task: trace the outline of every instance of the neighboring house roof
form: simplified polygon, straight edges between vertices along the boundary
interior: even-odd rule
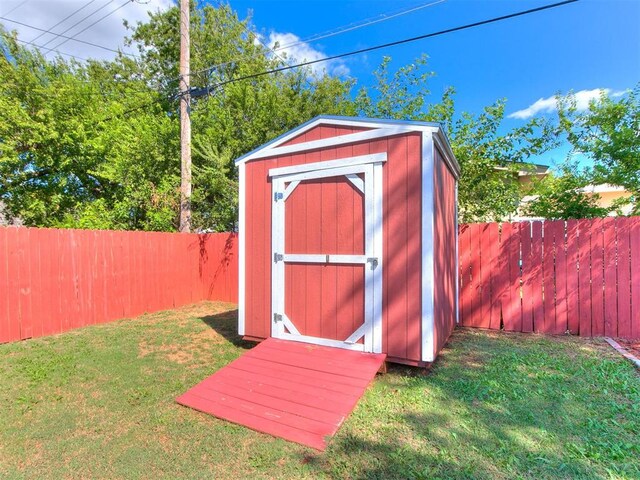
[[[605,193],[629,193],[624,187],[620,186],[613,185],[607,184],[599,184],[597,185],[588,185],[580,189],[584,193],[598,194]]]
[[[519,164],[529,168],[524,168],[518,171],[518,176],[522,177],[534,175],[544,175],[549,174],[550,166],[541,164],[527,163],[526,162]],[[495,170],[507,170],[507,167],[494,167]]]
[[[598,195],[597,206],[605,208],[613,206],[613,202],[621,198],[629,198],[632,194],[623,187],[609,184],[591,184],[577,190],[588,195]],[[518,212],[514,218],[518,220],[538,220],[539,218],[530,217],[519,215],[519,213],[526,204],[537,199],[540,195],[527,195],[522,198],[518,208]],[[621,213],[625,215],[630,214],[633,208],[633,204],[629,203],[620,207]],[[616,211],[611,211],[608,216],[615,216],[619,213]]]

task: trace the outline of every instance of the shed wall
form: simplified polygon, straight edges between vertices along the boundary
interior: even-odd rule
[[[418,132],[404,135],[304,153],[251,161],[246,164],[246,218],[245,222],[246,240],[245,283],[245,335],[264,339],[270,336],[271,312],[271,183],[268,177],[268,169],[285,166],[310,163],[373,153],[387,152],[387,161],[383,169],[383,351],[393,358],[420,361],[421,249],[421,184],[421,136]],[[299,143],[347,134],[367,129],[321,125],[288,142]],[[306,305],[288,306],[293,309],[323,311],[336,308],[336,299],[330,295],[318,295],[313,298],[299,299]],[[319,278],[319,288],[335,285],[339,282],[338,273],[334,269],[335,278]],[[304,228],[308,219],[300,208],[300,222],[288,222],[296,228]]]
[[[456,245],[457,239],[455,194],[456,182],[455,178],[444,161],[442,153],[436,146],[434,158],[434,223],[435,227],[434,236],[434,277],[435,281],[434,290],[434,359],[445,344],[455,326],[456,316]]]

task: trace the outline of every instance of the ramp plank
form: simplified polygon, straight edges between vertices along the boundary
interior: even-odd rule
[[[351,412],[384,361],[387,355],[356,352],[343,349],[286,341],[270,338],[255,347],[233,362],[199,383],[177,399],[178,403],[252,429],[323,451],[330,437],[334,435],[345,419]]]

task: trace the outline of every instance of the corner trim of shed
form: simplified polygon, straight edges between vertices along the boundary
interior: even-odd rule
[[[433,250],[434,224],[434,136],[429,132],[422,132],[422,212],[421,225],[422,231],[421,252],[422,260],[421,271],[422,275],[421,284],[422,289],[421,296],[421,320],[422,338],[421,353],[422,361],[429,362],[434,361],[434,302],[435,304]]]
[[[246,164],[242,163],[238,165],[239,171],[239,196],[238,227],[239,252],[238,265],[239,270],[238,275],[239,286],[238,295],[238,334],[244,336],[245,334],[245,247],[246,243],[245,224],[245,213],[244,198],[246,194]]]

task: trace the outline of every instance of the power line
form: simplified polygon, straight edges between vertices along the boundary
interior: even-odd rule
[[[302,67],[346,57],[400,45],[421,40],[468,29],[522,16],[566,5],[572,3],[578,2],[580,0],[565,0],[560,2],[501,16],[464,25],[422,35],[379,45],[356,50],[315,60],[303,62],[298,64],[285,66],[270,70],[235,78],[220,82],[213,87],[215,88],[240,81],[280,72],[296,68]]]
[[[274,50],[280,50],[300,45],[306,43],[313,42],[365,27],[411,13],[429,7],[448,1],[446,0],[439,0],[437,1],[420,5],[392,13],[383,13],[375,17],[370,17],[359,22],[355,22],[345,26],[318,34],[287,44],[279,46]]]
[[[498,22],[535,13],[578,2],[580,0],[565,0],[563,1],[505,15],[464,25],[401,40],[365,48],[315,60],[303,62],[298,64],[285,66],[274,69],[243,76],[220,82],[203,88],[194,89],[189,93],[193,97],[207,95],[213,90],[225,85],[245,80],[319,63],[390,47],[460,31]],[[146,103],[121,113],[120,115],[131,113],[157,103],[157,99],[156,101]],[[115,115],[107,118],[101,121],[107,121],[115,117]]]
[[[37,36],[31,40],[31,42],[35,42],[36,41],[40,38],[47,33],[52,33],[51,31],[58,26],[88,6],[96,1],[97,0],[91,0],[87,3],[86,3],[79,8],[75,10],[69,15],[63,19],[58,22],[47,30],[42,32]]]
[[[55,50],[55,52],[65,56],[71,57],[78,60],[83,61],[88,61],[88,59],[71,54],[57,50]],[[16,38],[15,40],[21,43],[26,45],[30,45],[34,46],[38,48],[44,48],[39,45],[36,45],[31,42],[29,42]]]
[[[117,53],[122,53],[126,55],[133,56],[133,55],[125,52],[121,52],[118,50],[114,49],[90,42],[62,35],[57,35],[60,37],[99,48],[109,51]],[[0,19],[7,21],[35,30],[47,33],[49,33],[49,31],[25,23],[0,16]],[[37,45],[34,43],[36,39],[27,42],[23,41],[21,42],[41,48],[45,49],[45,46]]]
[[[81,23],[85,20],[89,18],[116,0],[110,0],[110,1],[90,13],[75,23],[59,34],[57,34],[46,42],[45,41],[44,46],[45,46],[52,42],[58,37],[65,34]]]
[[[113,10],[103,16],[83,29],[73,35],[70,39],[66,39],[53,48],[57,48],[70,40],[72,40],[79,35],[90,28],[98,23],[125,6],[129,3],[133,2],[133,0],[125,0],[125,2]]]
[[[149,85],[145,87],[141,85],[131,85],[131,80],[119,82],[118,83],[116,79],[115,83],[126,84],[134,92],[140,93],[144,93],[157,92],[156,87]],[[61,51],[55,50],[56,53],[73,58],[80,61],[88,61],[91,59],[80,57],[76,55]],[[30,42],[15,38],[16,41],[26,45],[31,45],[37,48],[42,48],[38,45],[35,45]],[[103,95],[103,91],[99,92],[84,92],[92,95]],[[111,86],[114,84],[108,84],[97,82],[100,87]],[[96,83],[89,80],[78,80],[83,83],[92,84]]]
[[[420,5],[407,9],[390,13],[383,13],[375,17],[370,18],[328,31],[310,36],[291,43],[272,48],[265,44],[256,33],[251,32],[263,46],[274,53],[280,59],[287,63],[277,52],[281,50],[307,43],[334,36],[388,20],[425,8],[433,6],[448,0],[439,0],[437,1]],[[226,66],[236,62],[230,61],[214,65],[206,69],[193,72],[190,75],[198,75],[202,73],[209,72],[214,69]]]
[[[25,0],[23,1],[4,14],[4,15],[8,15],[10,14],[21,7],[27,3],[28,3],[29,0]]]

